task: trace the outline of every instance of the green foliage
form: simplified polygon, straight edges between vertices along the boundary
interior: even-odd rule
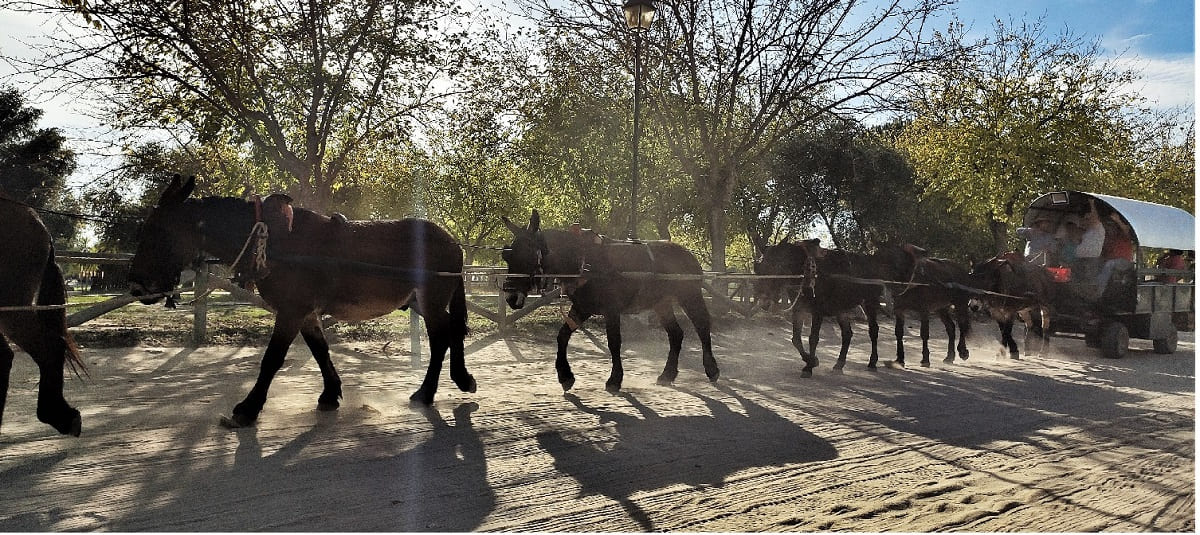
[[[1140,99],[1122,91],[1135,75],[1100,59],[1096,44],[1086,44],[1066,33],[1047,40],[1042,21],[1013,27],[997,21],[994,40],[979,44],[974,54],[963,61],[944,63],[916,96],[908,121],[896,142],[916,170],[927,193],[938,195],[969,217],[991,220],[996,249],[1008,249],[1006,226],[1017,222],[1029,202],[1045,191],[1072,189],[1109,193],[1128,191],[1133,169],[1140,166],[1136,123],[1130,119],[1145,112],[1138,107]]]
[[[60,247],[69,247],[76,236],[80,221],[54,212],[73,213],[78,212],[79,202],[66,187],[66,178],[72,174],[76,167],[75,153],[67,147],[67,140],[57,128],[37,128],[42,114],[41,110],[28,106],[20,92],[12,88],[0,89],[0,190],[12,199],[42,210],[40,217]]]

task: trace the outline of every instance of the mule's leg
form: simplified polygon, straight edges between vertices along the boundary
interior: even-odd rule
[[[667,333],[669,344],[669,354],[663,371],[657,379],[657,384],[665,386],[672,384],[678,374],[678,364],[684,333],[673,312],[673,306],[669,301],[660,304],[654,308],[661,325]]]
[[[878,314],[879,298],[876,297],[868,299],[863,303],[862,308],[867,317],[868,323],[868,331],[871,347],[871,353],[869,363],[869,369],[874,370],[878,360],[878,335],[879,331],[878,320]]]
[[[954,304],[955,312],[955,318],[958,328],[959,335],[957,348],[959,360],[967,360],[969,357],[969,351],[967,345],[967,339],[970,335],[972,326],[972,320],[970,313],[969,307],[964,301],[961,306]]]
[[[314,314],[307,316],[301,329],[300,333],[318,365],[322,375],[323,383],[323,390],[318,399],[318,410],[325,411],[330,411],[338,409],[340,405],[339,399],[342,397],[341,380],[330,357],[329,346],[324,334],[319,317]]]
[[[0,334],[0,429],[2,429],[3,414],[6,402],[14,354],[3,334]]]
[[[1034,345],[1034,338],[1036,336],[1030,309],[1018,311],[1018,315],[1025,327],[1025,351],[1026,355],[1030,355]],[[1041,340],[1038,340],[1036,351],[1037,356],[1042,356],[1042,347]]]
[[[804,346],[803,339],[803,329],[804,319],[801,311],[798,307],[794,306],[791,313],[792,331],[791,343],[797,349],[805,363],[801,376],[805,378],[812,378],[812,370],[820,364],[814,352],[807,351]]]
[[[942,361],[946,363],[953,363],[955,356],[956,329],[954,320],[948,308],[939,311],[939,316],[946,330],[947,338],[947,355]],[[960,346],[964,348],[965,346]]]
[[[260,365],[259,375],[254,385],[244,400],[233,407],[232,417],[221,422],[228,427],[243,427],[251,425],[256,421],[265,403],[269,389],[275,375],[283,365],[288,349],[300,330],[306,316],[300,316],[279,312],[277,316],[272,335]]]
[[[920,333],[922,341],[922,359],[920,363],[921,367],[930,367],[931,364],[929,356],[930,355],[929,344],[930,319],[928,311],[920,311]]]
[[[1014,321],[1011,316],[1003,320],[998,321],[1001,334],[1001,343],[1003,348],[1008,350],[1011,359],[1019,359],[1019,348],[1012,335]]]
[[[615,311],[611,311],[604,316],[606,330],[607,340],[611,357],[612,366],[610,376],[606,383],[606,390],[611,393],[615,393],[619,392],[623,381],[623,366],[621,360],[621,353],[622,339],[620,329],[621,324],[620,313]]]
[[[449,316],[445,310],[427,301],[425,292],[418,292],[419,305],[425,311],[424,316],[430,349],[430,357],[425,376],[419,388],[410,397],[410,401],[415,404],[429,405],[433,403],[445,358],[451,342],[452,328]]]
[[[564,391],[570,390],[575,382],[575,378],[567,358],[567,346],[572,335],[592,314],[583,312],[573,304],[557,336],[557,354],[555,364],[558,379]]]
[[[895,313],[895,335],[897,346],[895,363],[901,367],[905,367],[905,356],[904,343],[903,341],[905,333],[904,329],[905,321],[903,312],[896,310]]]
[[[710,382],[714,382],[718,380],[720,372],[712,350],[711,329],[711,318],[707,307],[704,302],[702,293],[698,287],[693,291],[684,293],[678,297],[680,305],[694,326],[702,346],[702,361],[706,375]]]
[[[468,372],[465,361],[465,338],[468,332],[467,321],[467,309],[465,295],[465,288],[462,279],[456,279],[449,304],[450,340],[450,376],[460,391],[472,393],[477,392],[477,384],[475,378]]]
[[[1050,333],[1051,311],[1048,307],[1043,307],[1040,311],[1040,315],[1042,331],[1042,343],[1039,355],[1043,355],[1049,348],[1051,332]]]
[[[34,314],[18,313],[8,322],[9,336],[14,343],[30,355],[38,366],[39,372],[37,414],[39,421],[50,425],[62,434],[81,435],[81,420],[80,413],[66,402],[63,392],[64,382],[64,367],[68,346],[64,337],[65,327],[60,320],[54,331],[48,323],[54,323],[52,317],[45,313],[41,319]],[[11,362],[12,356],[3,356],[3,359]],[[4,344],[7,353],[11,355],[11,349]],[[52,318],[47,323],[46,318]]]

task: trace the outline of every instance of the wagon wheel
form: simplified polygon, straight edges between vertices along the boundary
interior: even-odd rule
[[[1154,352],[1158,354],[1171,354],[1175,352],[1178,340],[1178,333],[1175,326],[1171,325],[1167,336],[1163,338],[1153,340],[1153,344]]]
[[[1102,355],[1106,358],[1112,358],[1117,359],[1125,357],[1128,353],[1128,347],[1129,335],[1127,327],[1123,323],[1117,322],[1109,322],[1102,327],[1101,342],[1100,346]]]

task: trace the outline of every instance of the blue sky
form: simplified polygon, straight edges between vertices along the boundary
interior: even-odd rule
[[[1057,33],[1067,28],[1075,35],[1089,41],[1098,40],[1104,53],[1113,56],[1121,55],[1121,60],[1142,73],[1143,77],[1139,91],[1163,107],[1188,106],[1194,111],[1195,79],[1195,6],[1192,0],[960,0],[954,7],[959,19],[968,24],[976,34],[985,35],[991,31],[994,19],[1032,21],[1044,16],[1048,32]]]

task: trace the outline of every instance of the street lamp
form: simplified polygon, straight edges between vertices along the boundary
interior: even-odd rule
[[[635,45],[633,133],[632,140],[631,193],[631,210],[629,234],[629,239],[636,239],[638,204],[639,172],[640,103],[641,85],[641,46],[642,34],[651,27],[655,14],[655,6],[653,0],[627,0],[623,6],[627,27],[634,33]]]

